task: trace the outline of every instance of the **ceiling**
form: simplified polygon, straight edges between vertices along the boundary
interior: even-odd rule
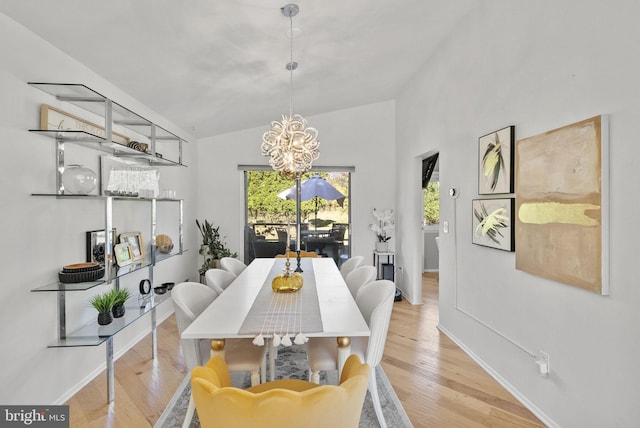
[[[289,93],[290,73],[284,68],[290,59],[290,21],[279,12],[287,0],[65,0],[45,1],[1,0],[0,11],[26,27],[93,70],[121,89],[199,138],[257,126],[267,125],[289,111]],[[430,57],[479,2],[475,0],[438,1],[432,0],[299,0],[300,13],[293,18],[294,34],[293,56],[300,66],[293,74],[294,112],[307,116],[393,99],[408,80]]]

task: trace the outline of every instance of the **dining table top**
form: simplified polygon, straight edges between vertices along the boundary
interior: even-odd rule
[[[283,333],[269,330],[269,323],[280,323],[288,333],[302,333],[308,337],[325,337],[370,336],[370,331],[334,260],[330,258],[302,258],[303,275],[305,282],[301,290],[294,293],[274,293],[271,288],[271,280],[283,270],[286,259],[256,258],[245,269],[182,333],[182,339],[204,339],[253,338],[260,334]],[[296,260],[290,258],[291,270],[296,268]]]

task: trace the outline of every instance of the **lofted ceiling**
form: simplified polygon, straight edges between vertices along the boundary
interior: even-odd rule
[[[40,36],[96,72],[121,89],[199,138],[267,124],[289,111],[289,72],[284,68],[290,59],[290,22],[279,12],[287,0],[61,0],[49,1],[1,0],[0,11]],[[294,112],[307,116],[393,99],[408,80],[449,37],[479,2],[475,0],[436,1],[432,0],[299,0],[300,13],[294,19],[294,59],[300,66],[293,74]]]

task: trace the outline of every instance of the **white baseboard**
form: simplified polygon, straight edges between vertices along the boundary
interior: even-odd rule
[[[106,370],[106,361],[103,361],[92,371],[79,382],[64,393],[51,404],[56,405],[62,405],[68,401],[84,387],[99,375]],[[147,335],[151,332],[151,326],[150,326],[137,336],[114,352],[114,362],[131,349]],[[164,321],[171,315],[173,314],[173,309],[163,314],[156,314],[160,317],[156,319],[156,325],[160,325]],[[105,390],[105,397],[107,393]]]
[[[531,402],[514,387],[500,375],[490,366],[469,349],[454,335],[439,324],[436,327],[454,342],[468,355],[502,386],[509,392],[549,428],[560,428],[560,426],[552,420],[540,409]]]

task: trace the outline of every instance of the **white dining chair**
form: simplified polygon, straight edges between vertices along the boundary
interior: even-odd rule
[[[219,295],[216,291],[200,283],[194,282],[183,282],[174,286],[171,292],[179,334],[183,332]],[[226,339],[225,344],[225,359],[230,371],[251,371],[251,383],[253,387],[266,379],[266,352],[265,347],[254,346],[249,339]],[[180,339],[181,346],[187,367],[191,371],[194,367],[204,365],[211,357],[211,341],[207,339]],[[184,422],[182,427],[189,427],[194,412],[195,406],[191,396]]]
[[[340,272],[344,279],[346,279],[347,275],[353,270],[358,267],[362,264],[364,260],[364,256],[353,256],[342,263],[340,267]]]
[[[358,291],[362,286],[375,280],[376,279],[377,271],[375,267],[368,265],[360,266],[356,268],[349,273],[345,279],[345,281],[354,299],[356,298]]]
[[[239,276],[246,267],[246,264],[236,258],[230,257],[224,257],[220,260],[220,264],[223,270],[225,270]]]
[[[395,286],[393,282],[388,280],[377,280],[362,286],[357,294],[356,302],[370,329],[370,337],[351,337],[351,353],[356,354],[372,368],[369,383],[369,388],[377,417],[381,427],[387,428],[379,398],[375,373],[375,369],[380,363],[384,350],[395,294]],[[319,383],[319,371],[338,370],[338,356],[336,338],[310,338],[307,347],[308,358],[310,369],[310,380],[315,383]]]
[[[237,277],[234,273],[221,269],[214,268],[206,271],[205,274],[205,281],[206,285],[216,291],[218,295],[222,293]]]

